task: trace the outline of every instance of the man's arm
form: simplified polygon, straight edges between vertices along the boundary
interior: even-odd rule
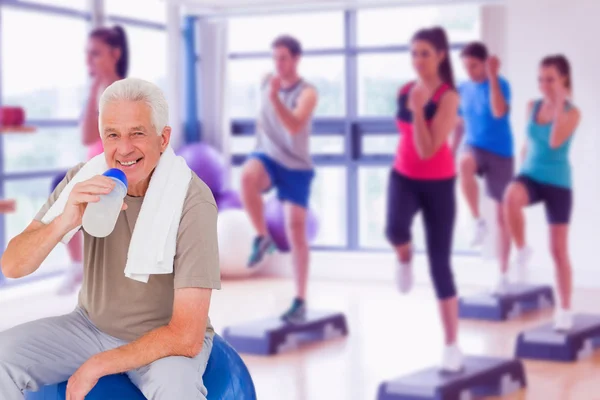
[[[47,225],[36,220],[32,221],[22,233],[11,239],[0,260],[1,268],[3,275],[8,278],[20,278],[28,275],[36,271],[54,248],[69,231],[65,225],[61,222],[61,215]]]
[[[296,106],[294,110],[288,109],[281,101],[277,95],[271,95],[271,101],[274,107],[276,113],[279,119],[290,134],[294,135],[301,131],[308,122],[317,104],[318,96],[316,91],[313,87],[308,87],[301,92]]]
[[[507,101],[504,95],[498,76],[490,77],[490,98],[492,113],[495,118],[501,118],[507,114],[508,110],[508,106]]]
[[[108,375],[125,372],[145,366],[164,357],[175,356],[194,357],[198,355],[202,349],[206,329],[212,289],[198,288],[183,288],[175,290],[173,313],[171,321],[165,326],[152,330],[137,340],[118,348],[95,355],[87,362],[93,365],[98,378]]]

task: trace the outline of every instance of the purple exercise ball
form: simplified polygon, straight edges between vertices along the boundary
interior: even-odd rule
[[[243,208],[243,204],[239,195],[237,191],[231,190],[226,190],[218,194],[217,193],[215,197],[219,211],[222,211],[228,209],[239,209]]]
[[[265,205],[265,218],[269,233],[279,250],[285,252],[290,250],[290,246],[288,242],[285,227],[284,207],[282,202],[276,198],[271,198]],[[314,213],[309,208],[307,216],[307,236],[309,243],[315,239],[318,232],[318,221]]]
[[[213,193],[213,195],[219,193],[223,190],[225,181],[225,163],[221,154],[215,148],[203,143],[196,143],[183,146],[177,152],[178,155],[184,158],[187,164],[192,171],[197,174],[200,179],[206,183]]]

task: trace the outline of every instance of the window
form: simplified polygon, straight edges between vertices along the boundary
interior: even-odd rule
[[[398,133],[386,134],[370,134],[362,136],[362,155],[395,155],[398,144],[399,137]]]
[[[303,59],[300,66],[300,73],[309,82],[315,85],[319,94],[319,100],[314,116],[340,116],[345,113],[344,68],[344,59],[340,56],[310,56]],[[237,59],[229,61],[229,69],[230,113],[233,118],[255,118],[259,112],[261,97],[260,99],[261,82],[272,70],[272,63],[270,59],[262,58],[258,59]]]
[[[385,237],[385,224],[387,201],[387,193],[388,179],[390,167],[360,167],[359,172],[359,182],[358,186],[359,198],[359,246],[366,248],[388,248],[389,246]]]
[[[89,11],[89,6],[88,8],[89,0],[26,0],[29,1],[33,1],[36,3],[48,5],[73,9],[81,11]]]
[[[106,15],[123,17],[140,20],[144,20],[162,23],[166,23],[166,9],[168,2],[161,0],[104,0]]]
[[[261,82],[272,69],[272,64],[270,59],[245,59],[241,60],[231,60],[229,63],[228,78],[230,107],[229,111],[232,117],[237,118],[255,118],[258,114],[260,106],[260,88]]]
[[[409,53],[400,53],[398,54],[363,54],[358,57],[358,97],[359,103],[358,107],[359,115],[368,116],[383,116],[393,118],[396,112],[396,99],[399,88],[405,83],[415,78],[412,67]]]
[[[312,155],[343,155],[345,146],[344,143],[344,137],[339,135],[312,135],[310,141],[310,150]]]
[[[410,54],[407,52],[395,54],[363,54],[358,57],[358,75],[359,115],[366,116],[380,116],[393,117],[396,112],[396,100],[399,88],[403,85],[416,77],[412,67]],[[450,54],[455,84],[468,79],[460,58],[460,51],[452,50]]]
[[[18,105],[25,109],[27,119],[49,119],[53,118],[74,119],[80,117],[87,93],[86,83],[87,77],[85,65],[85,47],[88,29],[87,21],[74,18],[49,14],[42,14],[5,7],[2,11],[2,65],[2,77],[3,103],[7,105]],[[40,40],[40,35],[32,34],[31,27],[35,27],[43,36],[44,40]]]
[[[246,52],[270,52],[272,41],[281,34],[289,34],[295,37],[301,42],[303,49],[341,48],[344,44],[344,13],[339,12],[314,13],[300,13],[288,15],[263,15],[231,18],[229,22],[229,51],[233,53]]]
[[[229,116],[246,125],[258,115],[262,100],[261,81],[273,68],[269,45],[278,34],[287,33],[297,36],[309,54],[304,56],[300,64],[300,74],[319,89],[319,101],[315,116],[316,133],[311,136],[311,154],[317,170],[311,193],[311,208],[318,216],[320,224],[319,236],[313,245],[331,247],[390,249],[384,234],[389,171],[396,152],[399,137],[393,126],[397,105],[397,94],[402,85],[416,78],[408,49],[411,37],[420,28],[439,25],[446,29],[452,48],[450,53],[456,85],[467,78],[459,56],[461,45],[480,38],[480,14],[478,5],[452,5],[439,6],[413,6],[351,10],[343,12],[326,12],[306,14],[235,17],[229,20]],[[459,237],[471,221],[462,197],[458,202],[456,249],[466,251],[468,237]],[[234,135],[231,142],[236,159],[254,150],[255,137]],[[426,246],[421,216],[416,215],[412,229],[416,247],[422,250]],[[357,207],[347,202],[347,188],[358,189]],[[232,186],[239,188],[241,167],[235,166],[232,172]],[[344,36],[349,29],[349,36],[357,38],[357,49],[346,47]],[[354,243],[355,236],[347,233],[348,226],[358,225],[358,243]],[[346,21],[352,21],[352,13],[357,16],[357,25],[346,25]]]
[[[126,25],[124,27],[127,37],[129,48],[129,69],[128,76],[139,78],[155,83],[165,91],[167,88],[166,73],[167,69],[167,39],[165,31]]]
[[[310,209],[317,217],[319,225],[319,231],[316,239],[312,245],[333,246],[346,246],[347,227],[346,200],[346,174],[345,167],[317,167],[315,177],[312,183],[310,203]]]
[[[479,7],[475,5],[459,5],[454,4],[445,6],[436,5],[436,6],[401,7],[386,9],[370,9],[358,11],[357,19],[358,31],[358,46],[395,46],[408,44],[414,33],[421,28],[439,25],[447,30],[450,42],[466,42],[479,39],[480,35],[479,18]]]
[[[86,149],[82,144],[80,139],[81,135],[78,127],[66,127],[64,128],[45,128],[39,129],[33,134],[11,134],[3,135],[4,143],[4,160],[6,173],[36,171],[54,169],[67,169],[86,159]]]

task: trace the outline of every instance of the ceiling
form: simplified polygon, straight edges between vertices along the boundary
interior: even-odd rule
[[[316,10],[339,9],[346,9],[376,7],[382,7],[400,5],[448,4],[457,3],[481,3],[498,2],[493,0],[163,0],[167,2],[184,5],[188,13],[199,15],[233,15],[256,14]]]

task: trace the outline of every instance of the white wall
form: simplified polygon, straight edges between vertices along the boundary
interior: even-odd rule
[[[537,65],[543,56],[554,53],[564,53],[572,63],[574,86],[574,101],[582,111],[582,122],[576,134],[571,152],[574,175],[574,207],[570,244],[576,285],[600,286],[600,259],[599,255],[600,241],[600,209],[598,205],[600,172],[598,158],[600,151],[600,141],[598,137],[600,129],[600,105],[598,93],[600,88],[600,53],[595,42],[600,35],[600,25],[597,18],[600,13],[600,2],[592,0],[506,0],[506,50],[505,71],[513,88],[513,127],[519,149],[523,142],[526,119],[525,113],[527,101],[540,96],[537,86]],[[536,251],[531,267],[542,268],[551,274],[552,266],[548,251],[548,232],[544,212],[540,206],[527,211],[527,238]]]

